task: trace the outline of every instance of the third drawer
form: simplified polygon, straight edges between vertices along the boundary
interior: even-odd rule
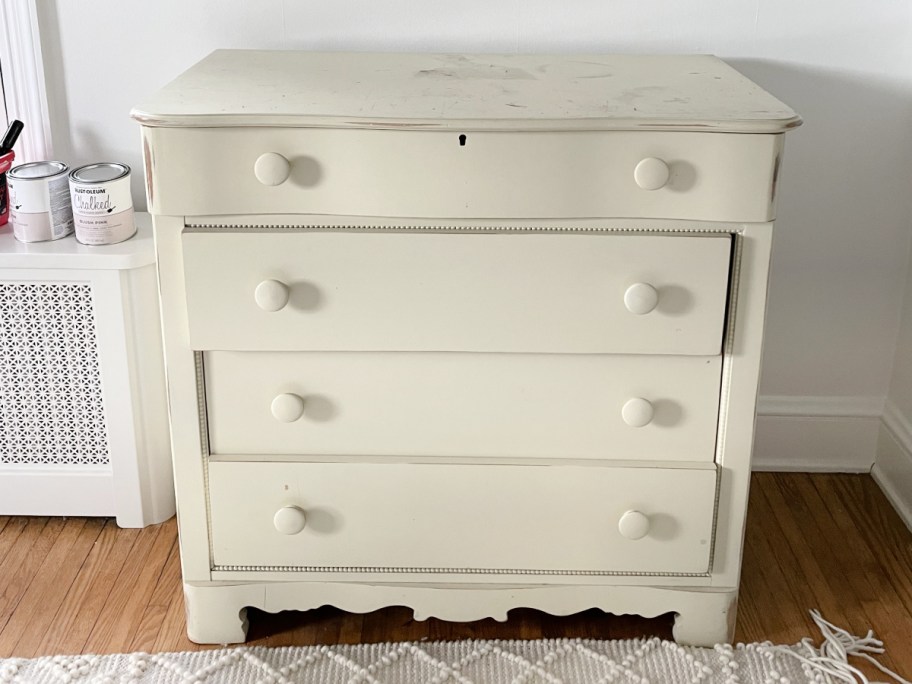
[[[211,454],[262,456],[273,454],[312,456],[337,455],[610,459],[614,460],[713,461],[720,396],[721,358],[592,355],[316,352],[206,352],[204,358],[206,400]]]

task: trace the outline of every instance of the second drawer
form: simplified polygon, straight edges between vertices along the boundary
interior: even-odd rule
[[[536,458],[647,459],[661,461],[713,461],[721,371],[721,357],[664,357],[591,355],[315,352],[297,353],[207,352],[204,358],[210,449],[213,455],[347,455]]]
[[[702,236],[623,234],[515,233],[254,230],[188,230],[182,235],[190,347],[197,350],[272,351],[410,351],[715,355],[721,351],[728,285],[731,238],[727,235]]]

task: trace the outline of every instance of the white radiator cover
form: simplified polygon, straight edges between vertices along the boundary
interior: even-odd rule
[[[71,238],[25,246],[15,240],[9,230],[0,232],[0,491],[0,515],[65,515],[114,516],[121,527],[141,527],[171,518],[175,511],[171,470],[154,253],[148,216],[140,215],[140,234],[123,244],[101,247],[84,247]]]

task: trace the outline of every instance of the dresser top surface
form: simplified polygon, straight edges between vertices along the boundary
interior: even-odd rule
[[[364,53],[233,50],[216,50],[132,111],[133,118],[147,126],[174,127],[253,126],[295,126],[368,129],[489,130],[650,130],[776,133],[800,125],[800,117],[791,109],[716,57],[704,55],[672,56],[588,55],[504,55]]]

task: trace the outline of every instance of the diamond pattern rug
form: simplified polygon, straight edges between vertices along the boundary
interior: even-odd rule
[[[320,684],[342,682],[365,684],[508,684],[660,684],[799,684],[866,683],[870,680],[848,662],[849,655],[865,659],[901,684],[911,684],[878,664],[871,654],[884,653],[883,644],[871,633],[859,638],[823,619],[816,610],[811,613],[824,638],[818,648],[808,638],[793,646],[780,646],[769,643],[716,646],[712,648],[685,647],[655,638],[618,641],[571,639],[515,641],[479,640],[272,648],[242,647],[181,653],[56,656],[31,659],[0,659],[0,684],[220,684]]]
[[[868,639],[826,640],[819,650],[807,642],[789,647],[770,644],[720,645],[713,648],[689,648],[655,638],[620,641],[567,639],[524,641],[468,641],[271,648],[235,648],[183,653],[61,656],[0,660],[0,682],[7,684],[123,684],[130,683],[167,684],[245,683],[256,684],[326,683],[405,684],[454,682],[461,684],[502,683],[525,684],[595,683],[638,684],[680,683],[693,684],[783,684],[869,681],[846,662],[846,655],[883,651],[869,633]],[[826,650],[829,643],[841,656]]]
[[[615,641],[565,640],[516,641],[472,641],[277,648],[237,648],[187,653],[141,654],[106,656],[59,656],[26,660],[0,660],[0,682],[72,683],[175,682],[235,682],[270,684],[348,682],[399,684],[458,682],[462,684],[485,682],[528,684],[567,682],[608,682],[644,684],[666,682],[816,682],[812,671],[804,672],[801,663],[760,644],[737,648],[718,646],[713,649],[686,648],[656,638],[645,640]]]

